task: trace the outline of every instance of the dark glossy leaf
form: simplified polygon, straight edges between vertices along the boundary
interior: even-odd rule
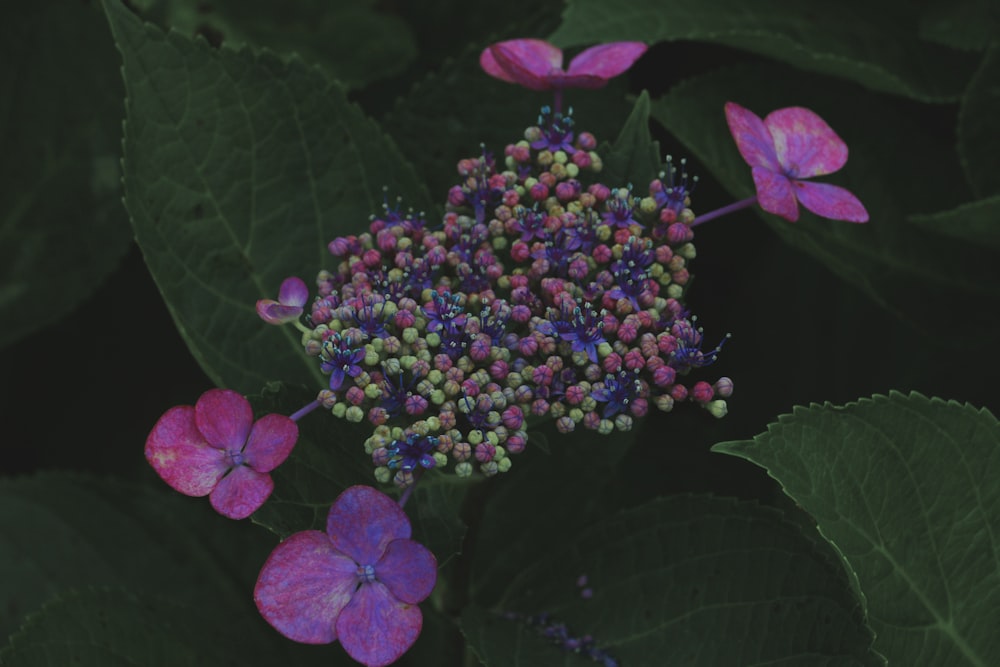
[[[902,18],[910,7],[901,3],[894,7],[848,2],[809,5],[793,0],[768,0],[749,3],[738,0],[716,0],[694,3],[651,3],[646,0],[625,0],[611,4],[597,0],[570,0],[565,11],[563,24],[550,38],[561,47],[621,40],[662,41],[691,40],[717,43],[773,58],[806,71],[843,77],[872,89],[939,103],[956,99],[975,67],[974,57],[920,41]]]
[[[692,151],[695,156],[738,200],[754,194],[750,168],[740,157],[724,119],[723,106],[727,100],[737,101],[762,117],[773,110],[789,106],[806,106],[821,115],[850,147],[850,158],[840,173],[818,179],[847,187],[859,197],[871,215],[869,224],[857,224],[821,219],[804,210],[795,225],[753,207],[783,239],[822,261],[831,270],[869,295],[888,310],[922,327],[927,298],[946,299],[963,307],[996,299],[1000,291],[993,253],[945,238],[908,223],[907,214],[946,209],[960,204],[964,189],[953,153],[945,137],[904,114],[879,96],[861,93],[856,87],[829,82],[821,88],[811,84],[811,77],[785,68],[757,65],[718,71],[677,86],[653,105],[653,115]],[[733,219],[709,224],[750,224],[742,213]],[[942,167],[930,173],[925,167],[929,160]]]
[[[947,3],[937,2],[929,2],[924,6],[920,24],[919,34],[921,38],[960,50],[985,50],[1000,31],[1000,9],[994,0],[953,0]]]
[[[106,5],[115,38],[124,59],[124,73],[128,95],[125,152],[126,203],[148,266],[193,354],[215,383],[248,393],[274,378],[323,386],[322,377],[314,361],[304,355],[295,329],[265,325],[257,317],[253,306],[258,298],[275,298],[280,281],[292,274],[308,279],[332,264],[325,245],[339,234],[364,232],[370,214],[381,209],[383,184],[419,208],[427,200],[416,175],[377,125],[346,100],[343,91],[320,71],[294,58],[285,61],[265,52],[219,50],[143,24],[117,1],[107,0]]]
[[[1000,250],[1000,194],[995,196],[962,205],[952,210],[931,214],[910,216],[909,220],[927,229],[942,235],[965,240],[977,244]]]
[[[643,91],[637,99],[632,111],[614,142],[602,152],[604,167],[601,173],[601,181],[613,187],[621,187],[631,182],[636,187],[636,194],[645,196],[647,186],[658,174],[663,157],[659,153],[659,144],[652,139],[649,128],[650,102],[648,92]]]
[[[0,139],[4,151],[0,166],[0,306],[0,347],[60,319],[89,297],[118,264],[130,244],[131,234],[120,202],[119,119],[123,89],[117,74],[116,58],[101,12],[78,1],[62,0],[45,3],[27,3],[6,12],[0,30]]]
[[[485,665],[559,666],[572,667],[591,663],[547,641],[525,617],[549,613],[548,624],[564,623],[570,636],[592,635],[596,647],[623,665],[868,665],[885,665],[885,661],[870,648],[873,636],[840,566],[813,549],[812,542],[775,510],[733,500],[698,496],[681,496],[655,500],[565,535],[559,547],[540,551],[507,582],[506,594],[491,610],[473,605],[462,614],[463,633]],[[584,599],[575,579],[584,573],[593,598]]]
[[[1000,425],[989,411],[962,404],[895,392],[843,406],[817,405],[796,408],[752,440],[719,443],[713,450],[741,457],[765,468],[782,486],[785,492],[816,519],[820,532],[839,550],[848,568],[855,573],[867,600],[869,620],[878,637],[875,646],[892,664],[985,666],[1000,663],[1000,607],[995,603],[1000,586],[1000,486],[996,482],[1000,469]]]
[[[996,42],[984,55],[981,66],[970,83],[962,99],[957,127],[959,156],[968,181],[977,196],[982,197],[1000,193],[1000,42]]]

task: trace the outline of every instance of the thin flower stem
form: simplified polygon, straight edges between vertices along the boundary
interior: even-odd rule
[[[750,206],[757,202],[757,197],[753,196],[746,199],[738,201],[703,215],[697,216],[691,226],[693,227],[708,221]]]
[[[308,404],[291,415],[290,414],[290,419],[297,422],[300,419],[314,410],[321,405],[320,401],[316,400]]]
[[[403,508],[409,499],[421,476],[422,471],[418,470],[414,475],[413,482],[405,488],[398,502],[399,507]]]
[[[562,88],[555,88],[553,92],[553,113],[556,114],[561,113],[562,95]]]

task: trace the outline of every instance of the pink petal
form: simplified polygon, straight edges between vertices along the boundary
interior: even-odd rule
[[[796,181],[792,181],[798,199],[806,209],[820,216],[831,219],[860,223],[868,222],[869,216],[863,204],[849,191],[841,187],[830,184]]]
[[[497,43],[484,50],[480,58],[480,66],[490,75],[505,81],[518,84],[533,90],[549,90],[553,87],[547,78],[552,74],[562,72],[562,51],[549,43],[535,39],[520,39]]]
[[[274,484],[269,474],[256,472],[248,466],[238,465],[229,474],[222,478],[209,495],[210,503],[217,512],[231,519],[237,520],[246,518],[262,506],[273,490]]]
[[[256,304],[257,315],[268,324],[280,325],[295,321],[303,312],[303,307],[283,305],[273,300],[258,300]]]
[[[586,74],[570,75],[556,72],[548,77],[549,88],[560,89],[569,88],[586,89],[590,90],[594,89],[598,89],[607,85],[608,79],[595,75]]]
[[[279,301],[282,305],[301,307],[305,305],[309,296],[309,291],[304,281],[297,277],[289,277],[284,280],[279,289]]]
[[[245,444],[253,422],[253,413],[249,402],[240,394],[232,390],[214,389],[206,392],[200,397],[195,406],[195,417],[198,428],[204,436],[209,445],[222,449],[230,449],[241,450]]]
[[[269,472],[285,461],[296,443],[298,435],[297,424],[287,416],[276,414],[267,414],[255,423],[251,430],[244,452],[246,456],[246,463],[258,472],[263,473]]]
[[[421,544],[409,539],[398,539],[389,543],[383,557],[375,566],[375,575],[377,580],[385,584],[394,596],[404,602],[416,604],[427,598],[435,586],[437,574],[437,562],[432,552]]]
[[[413,645],[422,628],[422,615],[419,608],[397,600],[385,586],[376,581],[361,586],[336,620],[336,632],[345,651],[355,660],[369,667],[382,667],[394,662]]]
[[[774,172],[762,167],[753,167],[752,174],[756,186],[758,202],[762,209],[793,222],[797,221],[799,214],[798,205],[790,180],[782,174]]]
[[[731,133],[744,160],[752,167],[763,167],[776,172],[782,171],[774,147],[773,138],[761,119],[750,111],[733,102],[727,102],[725,106],[725,115]]]
[[[846,163],[848,155],[847,146],[825,121],[812,111],[801,107],[791,107],[777,110],[768,115],[763,121],[774,140],[774,147],[783,172],[793,178],[808,178],[814,176],[830,174],[840,169]]]
[[[206,495],[213,489],[229,467],[223,453],[209,445],[197,427],[195,417],[195,408],[191,406],[177,406],[167,411],[154,426],[147,439],[145,447],[145,455],[150,464],[163,480],[174,489],[186,495],[199,497]]]
[[[310,530],[293,534],[274,549],[262,568],[254,590],[254,600],[262,616],[283,635],[295,641],[312,644],[330,643],[337,639],[335,623],[342,610],[349,602],[357,584],[356,565],[351,559],[335,550],[326,535],[319,531]]]
[[[354,559],[359,565],[374,565],[382,556],[389,542],[399,538],[410,538],[411,528],[408,517],[391,498],[371,487],[359,485],[350,487],[339,496],[331,507],[327,523],[327,532],[335,548]]]
[[[606,81],[628,70],[641,55],[647,50],[647,46],[641,42],[614,42],[616,43],[602,44],[586,49],[575,57],[571,62],[567,71],[570,76],[581,75],[595,76]]]

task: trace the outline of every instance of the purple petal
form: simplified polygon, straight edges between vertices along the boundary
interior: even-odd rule
[[[777,110],[768,115],[763,121],[773,138],[775,151],[785,173],[794,178],[806,178],[833,173],[841,168],[846,163],[848,155],[847,146],[825,121],[812,111],[801,107],[792,107]]]
[[[860,223],[868,222],[869,216],[863,204],[849,191],[841,187],[830,184],[793,181],[796,196],[805,208],[812,212],[825,218]]]
[[[332,370],[330,380],[329,386],[332,391],[336,391],[340,389],[343,383],[345,373],[342,368],[338,366],[338,367]]]
[[[245,444],[253,422],[253,413],[249,402],[240,394],[232,390],[214,389],[206,392],[200,397],[195,406],[195,417],[198,428],[209,444],[216,448],[241,450]]]
[[[229,474],[222,478],[209,495],[210,503],[217,512],[231,519],[237,520],[246,518],[261,507],[273,490],[274,484],[269,474],[256,472],[248,466],[238,465]]]
[[[303,311],[303,307],[283,305],[273,300],[258,300],[256,306],[258,316],[267,323],[277,325],[282,325],[297,320]]]
[[[797,221],[799,214],[798,206],[790,179],[780,173],[776,173],[763,167],[753,167],[752,176],[756,187],[758,202],[762,209],[793,222]]]
[[[145,455],[151,466],[169,486],[186,495],[199,497],[206,495],[213,489],[229,467],[223,453],[209,445],[197,427],[195,419],[195,408],[191,406],[177,406],[167,411],[157,422],[148,436],[145,447]]]
[[[354,559],[359,565],[374,565],[382,556],[389,542],[399,538],[410,538],[411,528],[408,518],[399,506],[391,498],[370,486],[351,486],[339,496],[331,507],[327,522],[327,532],[335,548]]]
[[[246,463],[258,472],[265,473],[269,472],[282,463],[286,459],[296,443],[298,435],[298,429],[296,423],[286,416],[277,414],[267,414],[254,424],[250,433],[244,452],[246,456]]]
[[[297,277],[289,277],[284,280],[279,289],[279,302],[283,305],[287,306],[302,307],[306,304],[309,296],[309,291],[304,281]]]
[[[782,171],[779,161],[775,152],[773,138],[761,119],[752,112],[733,102],[727,102],[725,106],[725,115],[731,133],[744,160],[752,167],[764,167],[776,172]]]
[[[337,639],[335,623],[342,610],[349,602],[357,584],[356,565],[351,559],[335,550],[326,535],[319,531],[310,530],[293,534],[274,549],[261,570],[254,591],[254,600],[262,616],[283,635],[295,641],[312,644],[330,643]]]
[[[551,74],[561,72],[562,64],[562,51],[549,43],[535,39],[520,39],[497,43],[484,50],[480,58],[480,66],[490,75],[505,81],[518,84],[533,90],[549,90],[553,87],[548,79]]]
[[[587,89],[589,90],[602,88],[608,83],[608,79],[596,75],[586,74],[571,75],[557,72],[546,78],[549,84],[547,89],[555,88],[557,89],[570,88]],[[536,147],[533,143],[532,147]]]
[[[647,46],[641,42],[616,42],[594,46],[587,49],[576,56],[569,65],[567,72],[570,76],[585,75],[594,76],[606,81],[628,70],[636,60],[646,52]]]
[[[421,544],[409,539],[398,539],[389,543],[383,557],[375,566],[376,579],[385,584],[394,596],[401,601],[416,605],[429,596],[435,586],[437,574],[437,562],[432,552]]]
[[[336,620],[336,631],[339,639],[346,652],[355,660],[369,667],[383,667],[394,662],[413,645],[422,628],[422,615],[419,608],[397,600],[385,586],[377,581],[362,585]]]

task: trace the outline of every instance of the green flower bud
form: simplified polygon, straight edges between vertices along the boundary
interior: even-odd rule
[[[472,475],[473,469],[472,465],[467,461],[462,461],[464,462],[457,463],[455,467],[455,473],[460,477],[468,477]]]
[[[432,348],[437,348],[440,344],[440,336],[435,332],[431,332],[426,334],[425,339],[427,341],[427,345]]]
[[[403,330],[402,334],[402,338],[405,343],[410,344],[414,343],[419,336],[419,333],[417,329],[413,327],[408,327]]]
[[[346,409],[345,417],[349,422],[358,423],[362,421],[364,417],[364,411],[360,407],[356,406],[352,406]]]
[[[705,406],[708,411],[713,417],[720,418],[724,417],[728,413],[727,402],[724,400],[719,399],[711,401]]]
[[[374,344],[369,344],[365,346],[365,352],[364,363],[368,366],[374,366],[378,365],[380,358],[379,352],[375,348]],[[379,350],[381,347],[381,340],[377,339],[376,340]]]
[[[441,469],[445,467],[448,463],[448,459],[446,455],[440,452],[434,452],[432,455],[435,461],[435,468]]]
[[[633,425],[633,420],[630,415],[620,414],[615,417],[614,423],[616,428],[620,431],[630,431]]]
[[[599,423],[597,431],[602,435],[607,435],[614,431],[614,422],[608,419],[602,419]]]
[[[673,283],[667,287],[667,295],[672,298],[676,299],[680,299],[683,295],[683,286]]]
[[[444,391],[438,389],[431,392],[430,396],[430,400],[433,404],[437,405],[441,405],[446,401],[447,397]]]
[[[480,444],[483,440],[483,434],[480,430],[476,429],[470,431],[468,435],[468,442],[474,446]]]
[[[688,242],[683,245],[675,251],[675,254],[678,254],[688,260],[692,260],[696,258],[697,254],[696,249],[693,243]]]
[[[336,404],[332,407],[331,411],[334,416],[338,418],[343,418],[345,415],[347,407],[345,403],[341,402]]]
[[[380,466],[375,469],[374,474],[376,480],[380,483],[385,484],[389,482],[392,476],[392,474],[388,467]]]
[[[499,472],[504,473],[508,471],[512,467],[512,462],[510,458],[506,458],[506,457],[497,461],[497,468]]]
[[[598,356],[603,359],[613,352],[612,346],[607,342],[601,342],[597,347]]]
[[[572,408],[569,412],[569,416],[573,421],[575,423],[580,423],[583,419],[584,415],[584,411],[578,408]]]

